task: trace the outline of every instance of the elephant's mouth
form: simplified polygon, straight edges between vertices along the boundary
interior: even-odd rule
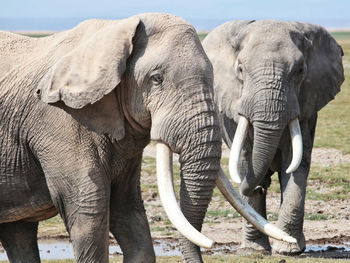
[[[241,179],[239,175],[238,168],[238,164],[242,147],[247,135],[248,130],[249,122],[245,117],[241,116],[239,121],[235,135],[233,140],[230,153],[229,164],[229,172],[232,179],[235,183],[241,183]],[[297,118],[289,122],[289,127],[291,138],[292,143],[293,157],[291,162],[289,166],[286,171],[288,174],[296,171],[300,164],[302,159],[303,151],[302,135],[301,134],[298,117]]]
[[[211,248],[215,242],[206,237],[193,227],[188,221],[183,214],[177,203],[173,185],[172,162],[172,153],[168,146],[163,143],[159,142],[157,144],[157,178],[159,193],[163,206],[169,219],[181,234],[194,243],[199,246],[207,248]],[[221,192],[235,209],[258,229],[271,237],[276,239],[293,243],[296,243],[296,240],[283,231],[279,229],[267,221],[252,208],[249,204],[244,201],[240,195],[231,184],[221,168],[220,169],[218,179],[216,180],[216,184]]]

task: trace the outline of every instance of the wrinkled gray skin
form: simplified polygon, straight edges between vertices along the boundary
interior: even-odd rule
[[[323,27],[304,23],[271,21],[231,21],[220,26],[210,32],[204,41],[203,46],[214,67],[214,88],[215,100],[221,113],[221,125],[225,142],[230,148],[240,115],[248,119],[250,124],[247,138],[240,155],[239,170],[242,180],[240,190],[246,197],[249,203],[266,218],[266,190],[270,183],[270,177],[274,172],[278,173],[281,190],[281,205],[277,225],[298,240],[297,245],[274,241],[273,248],[277,253],[292,254],[301,253],[305,248],[305,239],[302,231],[303,227],[304,206],[307,178],[309,171],[317,117],[317,111],[327,104],[340,91],[340,86],[344,79],[342,63],[342,49]],[[291,140],[288,127],[288,123],[297,117],[299,118],[303,141],[303,157],[299,168],[291,174],[285,174],[292,158]],[[242,244],[242,249],[271,250],[268,238],[245,221],[244,234],[245,238]]]
[[[92,20],[84,22],[71,30],[40,39],[34,39],[0,31],[0,147],[0,239],[7,252],[11,262],[40,262],[37,244],[37,230],[38,222],[60,213],[71,238],[77,262],[108,262],[108,232],[112,232],[123,250],[124,262],[154,262],[155,258],[148,224],[140,192],[140,171],[142,152],[151,139],[164,142],[175,152],[180,154],[181,170],[180,204],[184,214],[192,225],[200,231],[206,210],[211,198],[220,163],[221,143],[218,118],[214,109],[212,82],[212,67],[192,26],[182,19],[171,15],[147,14],[118,21]],[[181,237],[183,257],[186,262],[202,262],[199,248]]]

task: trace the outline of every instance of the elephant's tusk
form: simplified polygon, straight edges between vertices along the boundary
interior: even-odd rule
[[[187,220],[178,206],[174,190],[173,182],[172,165],[172,153],[168,146],[162,143],[157,143],[157,175],[158,189],[161,201],[167,215],[169,219],[172,223],[177,229],[180,233],[192,242],[201,247],[208,248],[212,248],[214,242],[206,237],[193,227]]]
[[[236,130],[234,138],[232,143],[229,160],[229,172],[233,182],[237,183],[241,183],[241,179],[239,175],[238,168],[238,164],[241,150],[244,142],[247,135],[249,122],[248,121],[245,117],[241,116]]]
[[[286,172],[288,174],[294,172],[299,166],[301,162],[303,154],[303,146],[302,137],[300,129],[298,117],[289,123],[289,128],[292,142],[292,146],[293,154],[291,163],[287,169]]]
[[[240,195],[235,189],[230,182],[221,168],[220,169],[218,178],[216,181],[217,186],[221,192],[230,203],[240,214],[260,231],[273,238],[278,240],[285,241],[291,243],[297,243],[296,239],[292,237],[282,230],[270,223],[253,209],[246,201],[244,201]]]

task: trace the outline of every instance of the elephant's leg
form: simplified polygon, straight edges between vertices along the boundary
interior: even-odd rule
[[[108,259],[109,233],[109,213],[110,183],[108,178],[102,170],[95,167],[96,168],[83,169],[70,174],[64,177],[47,177],[47,179],[52,199],[64,222],[72,243],[76,261],[80,263],[86,262],[107,263]]]
[[[31,263],[40,262],[39,252],[38,247],[37,240],[37,236],[38,222],[32,222],[19,221],[15,222],[7,223],[0,224],[0,239],[9,259],[11,263]]]
[[[98,262],[105,263],[109,262],[108,259],[109,236],[108,223],[108,214],[104,213],[86,212],[78,211],[76,215],[68,218],[68,223],[70,236],[74,251],[74,254],[77,262],[83,263],[84,262]]]
[[[246,220],[244,218],[243,223],[244,238],[243,240],[240,249],[242,253],[254,252],[254,251],[262,253],[270,253],[271,249],[268,237],[262,233]],[[266,200],[267,188],[270,184],[270,179],[271,173],[269,173],[264,181],[259,187],[263,188],[251,197],[244,196],[244,199],[260,214],[266,219]]]
[[[147,219],[143,202],[141,198],[140,185],[140,175],[141,155],[133,160],[128,165],[129,169],[125,174],[122,179],[117,182],[112,188],[111,197],[110,222],[110,229],[120,245],[124,255],[124,263],[155,263],[155,258],[149,226]]]
[[[306,187],[306,181],[307,173],[305,169],[299,168],[297,173],[290,175],[285,174],[279,175],[281,184],[282,198],[280,210],[278,219],[277,224],[281,229],[285,231],[292,236],[297,239],[298,243],[296,244],[292,244],[285,242],[273,240],[273,248],[274,252],[281,254],[292,255],[299,254],[304,251],[306,246],[305,242],[305,238],[303,234],[303,224],[304,210]]]
[[[303,159],[298,169],[293,174],[280,173],[279,176],[282,196],[281,197],[281,205],[277,225],[289,234],[297,239],[298,243],[294,245],[279,241],[274,241],[273,246],[274,251],[281,254],[299,254],[303,252],[306,246],[303,232],[304,212],[307,179],[311,162],[311,155],[317,118],[317,113],[311,118],[300,123],[303,139]],[[283,161],[284,169],[281,170],[284,172],[288,164],[289,166],[290,156],[285,156]]]
[[[260,252],[269,253],[271,250],[271,248],[268,237],[255,228],[254,226],[244,219],[243,220],[243,229],[244,237],[242,241],[240,249],[240,253],[244,254],[254,252]],[[260,214],[266,219],[266,190],[270,183],[270,177],[272,173],[269,171],[264,180],[260,185],[264,191],[257,192],[254,196],[250,197],[243,196],[244,199]],[[248,172],[248,167],[251,162],[251,156],[252,142],[248,137],[243,148],[241,151],[241,155],[239,165],[240,176],[242,180]]]

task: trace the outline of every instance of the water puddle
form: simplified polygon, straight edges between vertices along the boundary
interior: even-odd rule
[[[349,248],[350,243],[345,243],[343,244],[347,246],[333,245],[311,245],[307,246],[305,252],[303,253],[307,253],[324,252],[332,251],[343,252],[350,252],[350,246]]]
[[[59,241],[55,240],[51,241],[46,240],[39,242],[40,257],[47,260],[54,259],[73,259],[74,257],[73,249],[71,243],[64,241]],[[180,256],[181,254],[178,242],[170,240],[163,240],[154,240],[154,249],[157,256]],[[329,245],[310,245],[306,247],[305,253],[312,253],[333,251],[336,252],[350,252],[350,243],[344,243],[345,246]],[[213,249],[209,250],[205,249],[201,249],[203,253],[212,255],[219,254],[225,254],[234,253],[238,249],[238,245],[222,244],[217,244]],[[110,257],[123,254],[120,248],[118,245],[109,245],[109,253]],[[6,253],[2,248],[0,251],[0,260],[8,260]]]

